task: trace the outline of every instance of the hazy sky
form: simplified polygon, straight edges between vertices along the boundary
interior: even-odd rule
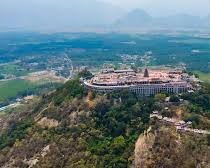
[[[120,6],[125,9],[130,10],[134,8],[141,8],[147,11],[151,14],[156,16],[171,15],[175,14],[176,13],[186,13],[196,15],[205,16],[210,14],[210,0],[100,0],[102,1],[114,4],[115,5]]]
[[[106,25],[115,23],[118,19],[125,15],[127,11],[137,8],[143,9],[151,15],[156,17],[172,15],[179,14],[187,14],[205,16],[210,15],[210,0],[0,0],[0,28],[5,29],[9,27],[16,27],[20,28],[25,27],[27,28],[46,27],[59,29],[61,27],[65,27],[85,25]],[[105,3],[100,3],[103,1]]]

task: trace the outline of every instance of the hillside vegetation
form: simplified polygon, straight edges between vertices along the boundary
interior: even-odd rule
[[[158,109],[168,115],[177,115],[172,112],[164,112],[164,106],[158,97],[137,98],[134,94],[130,94],[126,91],[104,95],[100,95],[93,92],[87,92],[77,78],[68,82],[63,86],[55,91],[44,95],[40,99],[21,109],[17,109],[17,111],[10,114],[0,122],[0,167],[26,167],[45,168],[70,167],[87,168],[91,167],[102,168],[106,167],[113,168],[125,168],[134,165],[134,154],[135,144],[139,136],[147,130],[152,123],[150,122],[149,115],[152,111]],[[210,105],[205,103],[210,101],[210,86],[205,86],[200,92],[193,95],[186,94],[182,96],[188,101],[188,105],[184,105],[185,109],[180,117],[187,119],[191,118],[193,122],[193,126],[205,129],[210,128],[209,116],[210,112]],[[196,148],[195,152],[192,147],[200,148],[200,147],[208,149],[208,139],[205,135],[202,140],[203,146],[189,146],[189,148],[183,148],[184,152],[193,151],[200,157],[207,157],[207,153],[200,153]],[[163,150],[168,150],[168,140],[166,136],[152,146],[154,151]],[[190,137],[185,139],[188,143],[197,144],[193,138]],[[176,152],[177,162],[182,159],[182,155]],[[174,160],[169,158],[170,162],[174,163]],[[173,108],[178,107],[180,105],[173,105]],[[163,134],[157,134],[158,137]],[[173,153],[173,150],[167,154]]]
[[[36,167],[112,167],[126,167],[132,163],[133,159],[133,154],[135,142],[140,134],[148,127],[149,117],[149,113],[154,109],[154,104],[151,98],[139,100],[125,91],[123,93],[107,95],[98,95],[91,92],[87,93],[85,89],[80,84],[78,79],[67,82],[62,88],[51,94],[43,96],[42,100],[35,106],[33,110],[28,110],[20,113],[19,117],[10,119],[8,127],[2,134],[0,140],[0,164],[12,167],[23,167],[36,162]],[[49,150],[44,157],[41,156],[42,150],[49,145]],[[49,126],[40,122],[43,118],[48,119]],[[53,125],[55,122],[60,124]]]

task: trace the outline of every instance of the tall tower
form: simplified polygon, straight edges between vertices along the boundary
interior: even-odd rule
[[[144,77],[149,77],[149,73],[147,67],[144,71]]]

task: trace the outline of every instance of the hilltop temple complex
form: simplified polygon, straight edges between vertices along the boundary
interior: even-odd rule
[[[140,96],[147,96],[154,95],[158,93],[163,92],[179,94],[185,92],[186,92],[192,89],[192,87],[190,83],[186,78],[186,74],[185,74],[180,71],[158,70],[153,70],[145,69],[144,71],[140,72],[136,72],[132,70],[115,70],[111,69],[113,70],[104,70],[90,79],[84,80],[83,81],[84,84],[87,89],[95,91],[101,93],[109,93],[114,91],[126,89]]]

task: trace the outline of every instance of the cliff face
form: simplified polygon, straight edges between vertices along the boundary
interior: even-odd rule
[[[152,156],[152,153],[150,151],[152,148],[154,144],[155,140],[155,135],[151,133],[149,133],[149,129],[145,134],[141,135],[140,136],[136,143],[135,148],[135,167],[138,168],[146,168],[149,163],[150,165],[153,161],[151,160]]]
[[[151,129],[146,132],[140,136],[136,143],[135,148],[135,168],[160,168],[158,167],[165,168],[191,168],[195,167],[208,168],[210,167],[210,149],[207,144],[205,136],[201,135],[186,134],[182,133],[182,134],[176,132],[175,128],[168,128],[164,126],[159,127],[161,128],[155,129]]]

